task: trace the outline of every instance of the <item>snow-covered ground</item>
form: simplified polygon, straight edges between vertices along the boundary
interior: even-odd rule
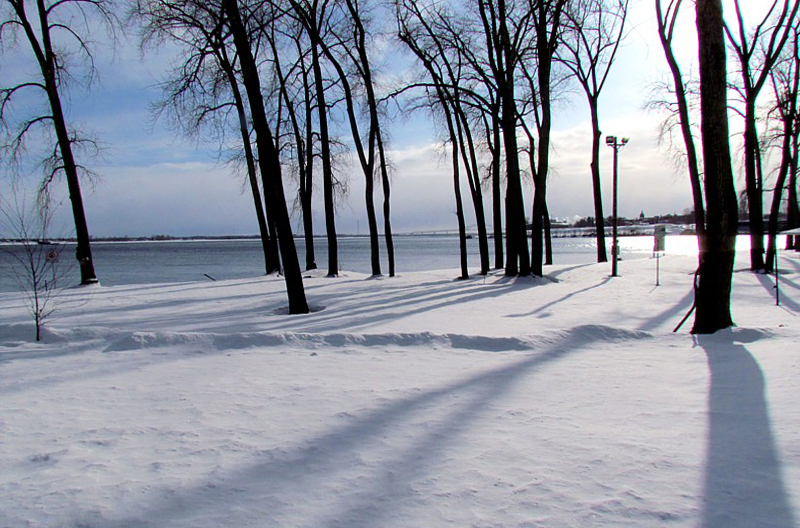
[[[500,274],[457,282],[454,271],[408,273],[393,279],[348,274],[334,280],[314,273],[304,283],[314,314],[286,316],[283,282],[274,276],[231,281],[120,287],[92,287],[65,291],[39,345],[31,342],[34,333],[22,296],[0,293],[0,527],[343,527],[511,527],[662,526],[715,528],[798,527],[800,517],[800,258],[782,254],[781,307],[776,306],[772,277],[751,274],[741,253],[734,278],[733,314],[738,327],[713,336],[691,337],[691,317],[678,333],[671,333],[691,305],[694,258],[668,255],[661,260],[661,286],[655,287],[655,259],[622,261],[620,278],[609,278],[609,265],[554,266],[545,279],[506,279]]]

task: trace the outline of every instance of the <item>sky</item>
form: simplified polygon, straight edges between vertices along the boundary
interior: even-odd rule
[[[141,54],[133,30],[113,47],[99,49],[97,65],[100,76],[89,90],[75,89],[68,94],[69,119],[101,140],[104,148],[102,157],[87,161],[98,177],[90,184],[84,183],[84,201],[90,233],[95,237],[169,235],[245,235],[258,233],[252,197],[240,171],[217,161],[217,148],[212,144],[190,140],[169,129],[163,120],[155,120],[149,106],[160,94],[157,86],[171,61],[170,46]],[[691,193],[685,171],[658,142],[658,126],[663,117],[643,108],[656,81],[665,79],[666,67],[656,35],[653,2],[632,0],[626,39],[599,103],[602,134],[632,138],[619,155],[619,215],[630,216],[681,213],[691,207]],[[457,229],[453,185],[449,162],[436,128],[426,115],[397,116],[387,124],[391,139],[390,158],[393,166],[392,219],[394,232],[453,231]],[[586,99],[577,90],[555,109],[551,174],[548,186],[548,204],[552,217],[569,220],[594,214],[589,170],[591,130]],[[339,201],[337,224],[338,233],[365,234],[367,229],[363,177],[353,165],[342,167],[339,174],[346,182],[350,193]],[[677,50],[688,70],[695,61],[692,9],[685,9]],[[611,210],[612,149],[603,146],[601,152],[604,208],[608,216]],[[69,226],[71,213],[65,189],[56,191],[56,225]],[[0,58],[0,73],[25,71],[25,55],[7,53]],[[315,209],[316,234],[324,234],[322,205]],[[286,177],[285,185],[289,203],[296,194],[296,185]],[[532,183],[525,181],[526,210],[531,209]],[[299,210],[292,215],[295,232],[302,231]],[[34,171],[23,179],[31,186],[41,174]],[[485,194],[486,208],[490,208],[490,191]],[[474,227],[470,205],[467,223]],[[375,199],[379,209],[382,198],[379,192]],[[8,188],[7,180],[2,182],[4,193]]]

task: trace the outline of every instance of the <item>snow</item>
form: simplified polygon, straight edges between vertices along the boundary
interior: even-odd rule
[[[40,343],[32,343],[33,329],[22,295],[0,293],[0,527],[520,527],[797,527],[800,501],[800,318],[800,260],[796,254],[782,254],[781,306],[775,306],[774,278],[746,272],[746,255],[738,254],[732,313],[739,326],[711,336],[690,336],[691,317],[678,333],[671,332],[691,306],[695,258],[668,255],[661,259],[660,286],[655,286],[655,259],[621,261],[621,277],[610,278],[608,264],[553,266],[542,279],[507,279],[500,273],[459,282],[456,270],[408,273],[390,280],[351,273],[335,279],[306,273],[306,293],[315,313],[289,317],[281,278],[263,277],[228,281],[66,289]]]

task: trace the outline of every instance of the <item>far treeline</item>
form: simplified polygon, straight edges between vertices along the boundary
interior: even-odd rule
[[[335,170],[343,148],[354,149],[364,181],[373,275],[381,275],[379,215],[391,276],[396,274],[391,223],[391,181],[387,147],[390,102],[407,111],[427,112],[437,123],[450,153],[461,253],[461,278],[468,278],[464,193],[477,221],[481,275],[502,267],[509,276],[543,275],[543,265],[553,263],[547,197],[554,101],[576,87],[588,102],[593,130],[590,170],[599,262],[607,261],[599,161],[601,142],[598,102],[627,30],[628,0],[424,0],[128,0],[0,0],[0,52],[27,48],[32,76],[0,87],[0,148],[7,167],[30,166],[28,142],[50,140],[38,202],[46,208],[52,183],[66,180],[73,212],[82,284],[96,281],[80,187],[95,142],[68,123],[64,93],[69,84],[93,77],[96,29],[104,26],[112,40],[118,31],[138,31],[144,51],[168,44],[183,50],[182,60],[164,73],[162,98],[154,104],[154,112],[191,137],[214,138],[223,153],[237,137],[258,219],[267,273],[282,271],[286,281],[290,314],[307,313],[308,308],[284,190],[284,177],[296,178],[306,248],[304,269],[316,269],[313,234],[312,193],[321,180],[330,276],[339,272],[335,215],[336,194],[343,191]],[[800,72],[799,0],[767,0],[763,20],[747,21],[742,0],[732,0],[732,12],[723,14],[721,0],[654,0],[659,34],[672,77],[654,106],[666,110],[665,132],[679,135],[690,178],[699,248],[694,332],[706,333],[730,326],[730,288],[739,199],[734,188],[728,119],[743,119],[745,192],[752,242],[751,267],[755,272],[774,269],[778,213],[786,207],[790,227],[800,225],[797,195],[798,149],[800,142],[797,101]],[[417,60],[413,77],[396,86],[379,86],[375,79],[386,43],[393,38]],[[693,7],[698,41],[699,80],[691,79],[672,51],[677,27],[691,23]],[[762,219],[768,175],[763,159],[768,148],[781,154],[766,228]],[[14,104],[38,96],[46,103],[46,112],[25,113],[32,105]],[[523,177],[533,180],[534,195],[528,212],[523,195]],[[487,231],[486,214],[492,214],[493,237]],[[485,210],[484,191],[491,194],[491,210]]]

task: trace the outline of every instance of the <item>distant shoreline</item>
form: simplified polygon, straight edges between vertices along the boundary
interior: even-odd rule
[[[90,243],[125,243],[148,242],[192,242],[215,241],[243,241],[260,240],[260,235],[203,235],[181,236],[164,235],[92,237]],[[559,227],[552,228],[552,236],[558,238],[592,238],[596,236],[594,228],[586,227]],[[653,224],[639,224],[619,227],[619,236],[652,236]],[[444,231],[429,231],[423,232],[394,233],[394,237],[453,237],[458,236],[458,232]],[[667,234],[672,235],[694,235],[695,233],[686,225],[666,224],[674,228]],[[53,243],[76,243],[76,238],[51,238],[45,241],[37,241],[44,244]],[[9,238],[0,238],[0,244],[24,243],[25,239]],[[336,238],[368,238],[370,234],[341,234]],[[477,238],[477,232],[467,232],[468,238]],[[326,235],[314,235],[314,239],[325,239]],[[295,240],[303,240],[303,235],[294,235]],[[610,226],[606,226],[606,234],[610,236]],[[494,238],[490,232],[488,238]]]

